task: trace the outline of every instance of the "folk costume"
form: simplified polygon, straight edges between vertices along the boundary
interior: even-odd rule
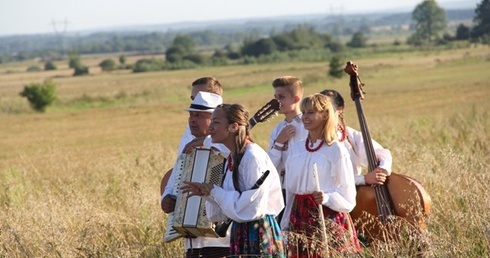
[[[268,152],[268,154],[275,166],[280,175],[284,201],[285,201],[284,178],[286,172],[285,167],[285,163],[289,154],[289,146],[293,145],[297,142],[307,138],[308,132],[304,127],[303,123],[301,119],[302,115],[300,114],[293,118],[291,122],[286,121],[285,119],[276,124],[270,136],[270,146]],[[275,142],[275,141],[283,129],[289,125],[294,126],[295,130],[295,135],[292,137],[284,144]],[[280,222],[282,218],[284,210],[278,215],[277,220]]]
[[[244,154],[238,166],[238,171],[234,171],[233,160],[231,156],[227,159],[225,176],[222,187],[214,186],[206,200],[206,213],[209,220],[215,222],[225,221],[229,218],[233,220],[231,227],[230,247],[232,257],[237,257],[241,255],[258,255],[262,257],[285,257],[285,248],[280,228],[275,218],[284,207],[279,176],[272,162],[267,154],[261,147],[254,143],[249,143],[246,147]],[[271,172],[260,187],[254,190],[250,190],[267,169]],[[237,181],[239,190],[235,188],[233,173],[238,173]]]
[[[316,181],[313,175],[314,164],[316,164],[320,189],[324,192],[324,200],[322,205],[326,228],[327,239],[330,254],[341,254],[356,253],[361,249],[349,212],[356,206],[356,191],[352,164],[348,151],[342,143],[335,141],[329,146],[321,140],[317,140],[312,146],[307,139],[290,146],[291,151],[286,164],[287,171],[284,184],[286,191],[286,207],[281,223],[281,229],[289,231],[288,242],[288,257],[324,257],[325,253],[324,245],[321,241],[322,232],[321,231],[318,207],[312,195],[316,188]]]
[[[209,257],[207,258],[227,257],[229,254],[229,235],[223,238],[205,237],[200,236],[195,238],[185,238],[186,258],[192,258],[196,257],[204,258]],[[217,106],[222,103],[222,99],[219,95],[207,92],[199,92],[189,107],[186,111],[201,112],[205,112],[212,113]],[[223,144],[213,144],[209,135],[204,140],[204,147],[208,149],[212,147],[218,150],[221,155],[226,156],[228,155],[229,151]],[[187,143],[196,138],[191,133],[189,125],[188,125],[179,145],[179,151],[178,153],[180,156]],[[174,171],[172,171],[162,196],[163,197],[172,193],[175,186],[175,178]],[[178,158],[174,166],[175,168],[177,166]]]

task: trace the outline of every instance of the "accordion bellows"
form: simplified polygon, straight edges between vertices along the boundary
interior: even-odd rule
[[[176,206],[173,215],[174,216],[173,227],[181,236],[192,237],[202,236],[219,238],[215,231],[215,224],[209,221],[206,216],[205,207],[205,200],[199,196],[195,196],[188,198],[187,194],[178,193],[177,197]],[[181,179],[181,182],[185,181],[215,184],[220,186],[222,182],[223,172],[225,159],[220,155],[209,149],[194,149],[192,152],[186,155],[185,162]]]

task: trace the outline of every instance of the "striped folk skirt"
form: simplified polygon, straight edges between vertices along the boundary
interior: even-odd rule
[[[284,238],[282,234],[278,223],[274,215],[266,215],[265,217],[255,221],[240,223],[233,221],[231,231],[230,241],[231,257],[286,257],[284,242]]]
[[[290,217],[290,231],[288,235],[288,257],[326,257],[326,251],[330,256],[335,255],[345,255],[358,253],[361,249],[352,220],[349,214],[335,211],[323,205],[322,205],[326,231],[328,247],[328,252],[325,248],[319,215],[318,205],[315,201],[312,194],[307,194],[303,195],[296,195],[294,200]]]

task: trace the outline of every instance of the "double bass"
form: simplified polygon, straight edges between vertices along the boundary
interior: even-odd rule
[[[431,209],[431,200],[429,195],[421,184],[411,177],[397,173],[392,173],[387,178],[383,185],[369,185],[357,186],[356,206],[351,213],[356,229],[370,241],[377,240],[385,241],[390,240],[399,240],[400,231],[403,227],[408,225],[410,232],[420,233],[426,230],[426,221]],[[366,119],[364,115],[361,102],[364,98],[363,84],[360,79],[357,65],[349,61],[345,67],[344,71],[350,75],[351,98],[355,103],[367,156],[369,172],[374,170],[378,165],[378,163],[372,142]]]

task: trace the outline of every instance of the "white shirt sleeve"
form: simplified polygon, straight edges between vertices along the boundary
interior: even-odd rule
[[[190,127],[187,125],[183,135],[179,144],[177,155],[178,157],[175,163],[170,176],[168,180],[167,184],[162,195],[162,199],[163,201],[163,197],[169,194],[173,194],[174,189],[175,185],[176,167],[179,161],[181,155],[186,144],[193,140],[195,137],[191,134]]]
[[[212,191],[212,195],[213,199],[222,210],[225,215],[235,221],[240,222],[244,222],[256,220],[266,215],[262,213],[263,207],[261,200],[261,196],[268,195],[264,189],[248,190],[241,193],[234,191],[227,191],[220,187],[215,186]]]
[[[250,144],[255,146],[253,147],[249,145],[239,165],[239,187],[242,192],[241,194],[234,188],[232,176],[234,172],[227,171],[225,177],[222,187],[214,186],[209,197],[218,206],[206,208],[209,211],[208,218],[221,219],[219,212],[213,211],[211,209],[219,207],[226,217],[238,222],[244,222],[256,220],[268,214],[278,215],[284,206],[282,197],[281,186],[278,173],[267,155],[267,153],[255,144]],[[266,169],[270,171],[269,175],[263,183],[258,189],[251,189]],[[208,203],[212,203],[208,198]]]
[[[211,192],[210,196],[205,197],[206,201],[205,206],[207,219],[212,222],[219,222],[226,221],[228,218],[217,203],[214,200],[212,196],[213,192],[218,186],[214,186],[214,187]]]
[[[329,188],[322,189],[324,192],[324,201],[322,204],[334,210],[341,212],[350,212],[356,206],[356,190],[355,186],[354,175],[351,171],[353,170],[351,161],[347,149],[346,149],[338,143],[338,150],[340,153],[339,158],[331,160],[332,164],[331,166],[332,172],[331,170],[332,175],[335,179],[335,187],[333,191]],[[335,145],[330,146],[335,148]]]
[[[165,196],[171,194],[173,195],[173,191],[175,183],[175,177],[174,173],[175,169],[173,169],[169,178],[166,186],[162,195],[163,198]],[[162,200],[163,202],[163,199]]]
[[[195,137],[191,134],[190,127],[187,125],[183,135],[179,144],[178,151],[177,155],[180,155],[183,151],[183,150],[187,143],[191,142]]]
[[[275,126],[275,127],[271,133],[270,137],[269,146],[268,152],[267,152],[276,169],[281,169],[280,165],[282,164],[282,151],[274,148],[274,142],[277,137],[284,126],[282,121]]]
[[[363,174],[355,174],[354,176],[355,180],[355,184],[358,185],[366,185],[365,180],[365,178]]]
[[[368,167],[368,162],[363,139],[361,132],[357,131],[353,128],[347,127],[348,134],[349,138],[354,145],[353,148],[357,157],[357,161],[358,165],[360,165],[364,167]],[[372,139],[371,139],[376,156],[379,161],[379,167],[385,169],[390,174],[392,170],[392,157],[391,152],[387,149],[383,148],[379,143]]]

